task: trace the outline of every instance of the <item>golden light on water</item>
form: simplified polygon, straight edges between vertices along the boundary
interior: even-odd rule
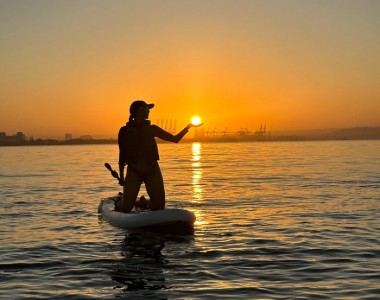
[[[201,152],[202,148],[200,143],[193,143],[192,146],[192,180],[191,185],[192,183],[193,198],[195,202],[203,201],[203,192],[202,183],[203,171],[201,159]],[[195,209],[196,219],[196,226],[204,226],[209,223],[205,220],[205,216],[199,211]]]
[[[193,125],[197,125],[201,124],[201,118],[197,116],[193,116],[195,117],[192,117],[191,122]]]
[[[193,143],[192,146],[192,180],[193,194],[193,198],[198,201],[203,199],[203,194],[202,196],[203,193],[201,183],[203,173],[201,161],[201,144],[199,143]]]

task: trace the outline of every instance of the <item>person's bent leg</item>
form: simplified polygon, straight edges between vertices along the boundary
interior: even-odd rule
[[[146,179],[145,182],[146,189],[148,194],[150,198],[150,206],[151,210],[160,210],[165,208],[165,192],[163,179],[161,171],[158,164],[155,168],[149,175]]]
[[[123,190],[123,199],[119,202],[121,202],[119,205],[120,211],[127,213],[131,212],[135,204],[136,199],[138,195],[142,181],[140,177],[132,170],[128,167],[124,185]]]

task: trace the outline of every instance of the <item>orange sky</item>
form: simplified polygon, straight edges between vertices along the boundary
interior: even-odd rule
[[[115,136],[120,126],[127,121],[129,105],[136,98],[157,104],[150,116],[154,123],[159,119],[177,119],[177,129],[186,125],[194,114],[200,114],[207,128],[239,130],[242,126],[255,131],[263,122],[277,130],[312,129],[380,125],[380,1],[303,1],[299,0],[257,1],[251,0],[161,1],[101,1],[95,0],[81,1],[1,0],[0,5],[0,58],[0,130],[12,134],[18,131],[37,137],[90,134],[96,136]]]

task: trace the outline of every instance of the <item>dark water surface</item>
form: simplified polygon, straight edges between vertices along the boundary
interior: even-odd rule
[[[160,144],[161,166],[166,182],[167,206],[185,208],[194,211],[197,217],[195,236],[180,236],[127,232],[113,227],[98,217],[97,208],[100,199],[115,194],[120,190],[115,179],[110,176],[102,164],[109,161],[116,169],[117,145],[18,147],[0,147],[0,238],[0,299],[11,299],[242,299],[380,299],[380,141],[337,141],[333,142],[296,142],[201,144]],[[143,188],[140,194],[147,194]]]

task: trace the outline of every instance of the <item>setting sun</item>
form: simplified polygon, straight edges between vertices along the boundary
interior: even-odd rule
[[[197,125],[201,124],[201,120],[200,117],[196,116],[194,116],[193,118],[192,116],[191,122],[193,125]]]

